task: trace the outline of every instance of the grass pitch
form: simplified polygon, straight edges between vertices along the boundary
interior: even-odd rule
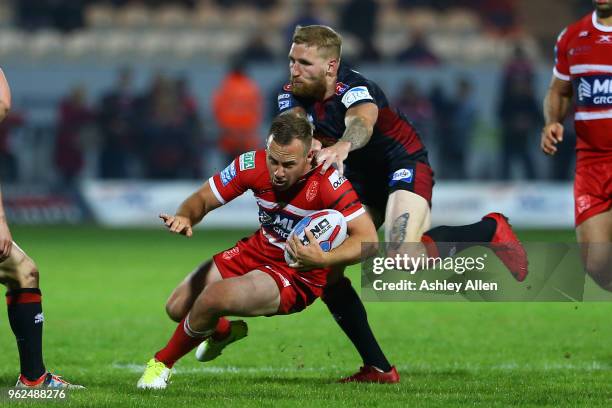
[[[400,385],[335,384],[334,380],[354,372],[360,365],[359,357],[320,301],[298,315],[249,319],[250,336],[231,347],[213,363],[201,364],[190,354],[178,363],[170,387],[162,392],[144,392],[134,388],[146,361],[165,343],[176,326],[164,314],[164,301],[179,281],[202,260],[231,245],[245,233],[221,231],[197,231],[192,240],[170,235],[161,228],[157,230],[104,230],[91,227],[70,228],[13,228],[14,239],[35,259],[41,271],[45,324],[44,347],[47,367],[65,376],[68,380],[86,385],[88,390],[69,393],[69,400],[56,405],[81,407],[276,406],[464,406],[612,406],[611,303],[366,303],[369,319],[384,350],[403,376]],[[5,312],[1,313],[0,345],[0,385],[13,386],[18,375],[18,357]],[[573,233],[540,231],[520,234],[525,240],[573,241]],[[349,274],[355,286],[359,283],[358,267]],[[14,401],[6,402],[6,388],[0,400],[4,406],[16,405]]]

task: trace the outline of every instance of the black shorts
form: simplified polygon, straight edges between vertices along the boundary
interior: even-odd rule
[[[402,149],[393,149],[391,152],[387,151],[377,152],[370,149],[361,149],[350,153],[345,168],[345,174],[357,192],[362,203],[374,209],[384,217],[388,197],[393,191],[404,190],[412,192],[426,199],[431,208],[432,193],[434,182],[434,174],[429,164],[426,151],[422,150],[412,155]]]

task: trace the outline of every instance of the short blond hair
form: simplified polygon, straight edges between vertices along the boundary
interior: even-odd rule
[[[308,26],[297,26],[294,32],[292,40],[294,44],[303,44],[307,46],[314,46],[318,49],[324,51],[326,56],[339,59],[341,55],[342,41],[342,37],[330,27],[322,25],[310,25]]]

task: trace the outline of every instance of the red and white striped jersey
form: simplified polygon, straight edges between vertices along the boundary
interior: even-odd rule
[[[579,163],[609,160],[612,155],[612,26],[605,26],[598,23],[596,13],[594,12],[567,27],[558,37],[555,50],[556,58],[553,74],[559,79],[572,82],[576,103],[575,122],[576,132],[578,137],[576,149]]]
[[[285,241],[295,225],[303,218],[315,212],[325,209],[334,209],[342,213],[348,222],[365,213],[356,193],[348,180],[331,166],[324,175],[320,175],[320,168],[315,168],[297,181],[295,185],[285,191],[278,191],[273,188],[266,164],[266,150],[259,150],[245,153],[236,158],[222,171],[209,179],[209,183],[214,194],[221,203],[228,202],[251,189],[259,206],[260,237],[261,250],[272,258],[284,261],[283,252]]]

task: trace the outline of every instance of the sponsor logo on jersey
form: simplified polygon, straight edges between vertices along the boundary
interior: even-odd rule
[[[222,258],[226,260],[229,260],[235,256],[239,254],[240,250],[241,249],[237,246],[223,252]]]
[[[281,100],[279,101],[278,102],[278,106],[280,111],[290,108],[291,104],[291,100]]]
[[[575,83],[577,98],[577,105],[583,107],[599,107],[612,106],[612,76],[606,75],[593,75],[595,76],[580,77]]]
[[[349,87],[350,86],[341,82],[337,82],[335,89],[335,94],[339,96],[343,95]]]
[[[599,35],[599,39],[595,42],[598,44],[612,44],[612,35]]]
[[[368,90],[366,86],[358,86],[353,88],[352,88],[345,93],[342,99],[342,103],[348,108],[355,103],[359,101],[366,100],[373,100],[373,99]]]
[[[285,84],[283,87],[283,90],[287,92],[291,92],[292,90],[292,86],[289,82],[289,84]]]
[[[284,240],[286,240],[296,224],[302,219],[298,216],[291,216],[285,213],[270,213],[260,207],[259,212],[259,220],[262,226],[269,230],[273,231],[276,235],[280,237]]]
[[[285,99],[289,99],[291,96],[291,94],[287,93],[282,93],[284,94],[279,94],[277,98],[278,101]]]
[[[234,178],[236,175],[236,170],[234,161],[232,161],[220,174],[220,176],[223,186],[227,186]]]
[[[316,197],[318,193],[319,189],[319,184],[317,180],[311,182],[306,192],[306,200],[310,202],[311,201],[313,201]]]
[[[240,171],[248,170],[251,169],[255,168],[255,151],[249,151],[239,156],[239,165]]]
[[[414,171],[413,169],[400,169],[396,171],[390,176],[391,180],[389,184],[391,187],[399,182],[411,183],[413,179]]]
[[[342,176],[337,172],[339,171],[335,171],[329,176],[328,180],[329,180],[331,184],[333,189],[336,190],[343,184],[347,181],[346,177]]]

